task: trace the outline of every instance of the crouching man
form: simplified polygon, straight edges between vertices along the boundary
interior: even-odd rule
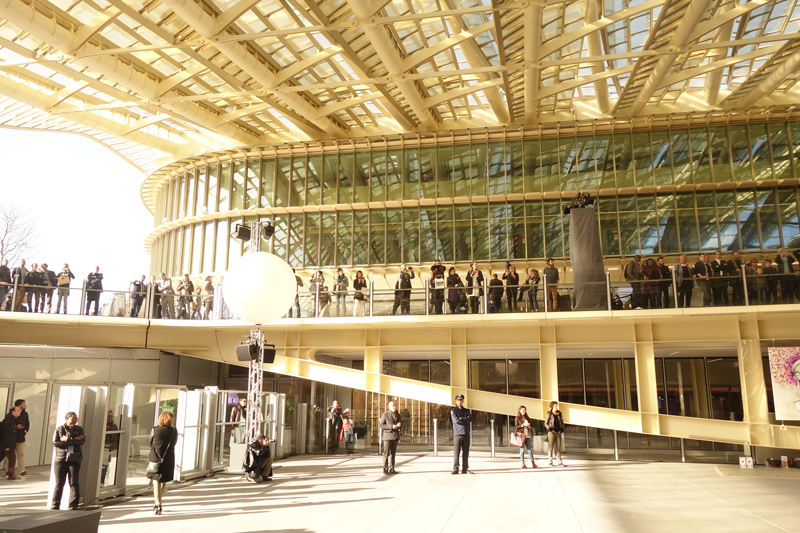
[[[243,465],[246,481],[251,482],[259,483],[263,481],[271,481],[272,475],[272,466],[273,460],[270,449],[270,440],[261,434],[257,439],[248,446]]]

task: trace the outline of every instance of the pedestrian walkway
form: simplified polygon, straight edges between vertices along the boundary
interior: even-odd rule
[[[742,532],[800,532],[796,516],[796,496],[800,490],[800,479],[779,479],[750,476],[723,476],[715,465],[566,459],[569,467],[520,470],[518,458],[475,457],[471,461],[472,475],[451,475],[452,457],[398,454],[398,475],[383,476],[379,455],[338,456],[300,456],[277,462],[273,482],[256,485],[245,482],[240,475],[223,474],[172,490],[165,495],[163,516],[152,515],[152,496],[139,497],[103,508],[100,533],[152,533],[189,531],[193,533],[252,533],[264,531],[309,532],[438,532],[535,531],[633,533],[709,531]],[[28,479],[15,483],[0,481],[0,507],[43,508],[47,489],[47,469],[39,469]]]

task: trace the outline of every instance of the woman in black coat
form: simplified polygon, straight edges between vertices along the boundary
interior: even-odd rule
[[[158,417],[158,426],[154,427],[151,433],[149,459],[150,463],[158,463],[158,472],[148,471],[147,477],[154,481],[154,513],[159,516],[162,512],[162,498],[165,491],[165,486],[167,482],[173,481],[175,464],[174,451],[178,435],[177,431],[173,426],[173,414],[165,412]]]

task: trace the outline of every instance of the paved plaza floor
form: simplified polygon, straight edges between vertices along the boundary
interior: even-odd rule
[[[164,515],[153,516],[151,494],[104,507],[100,529],[102,533],[144,533],[171,532],[212,533],[277,531],[296,532],[443,532],[530,531],[639,533],[644,532],[800,532],[797,508],[800,480],[795,477],[767,477],[764,466],[748,472],[716,465],[567,459],[567,468],[520,469],[519,460],[509,455],[500,458],[472,457],[472,475],[451,475],[452,457],[404,454],[398,456],[397,475],[383,476],[379,455],[335,456],[300,456],[276,462],[274,481],[257,485],[245,482],[240,475],[222,474],[167,491],[163,501]],[[0,506],[16,508],[42,508],[46,500],[48,468],[36,468],[23,482],[0,481]]]

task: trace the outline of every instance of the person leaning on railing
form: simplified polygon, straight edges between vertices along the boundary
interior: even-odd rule
[[[26,293],[27,308],[28,312],[38,312],[39,305],[41,301],[42,293],[41,291],[43,283],[42,276],[37,263],[33,263],[30,270],[26,276],[25,281],[27,286]]]
[[[543,271],[545,276],[547,305],[546,310],[558,311],[558,284],[560,280],[559,271],[554,266],[554,259],[551,257],[546,260],[546,266]]]
[[[434,309],[434,314],[443,314],[443,306],[445,298],[445,287],[446,283],[443,275],[438,269],[430,281],[431,299]]]
[[[49,269],[47,264],[43,263],[41,266],[41,275],[43,288],[41,290],[42,297],[39,312],[45,313],[45,306],[47,309],[47,313],[51,313],[53,294],[57,285],[57,281],[55,273]]]
[[[451,267],[448,273],[449,274],[446,280],[447,292],[447,299],[448,305],[452,314],[455,314],[459,313],[462,301],[467,299],[464,293],[464,285],[455,268]]]
[[[334,292],[334,297],[336,301],[336,312],[337,316],[345,316],[347,313],[346,304],[346,300],[349,284],[349,280],[341,267],[339,267],[335,276],[333,288]],[[344,307],[341,313],[340,311],[340,306]]]
[[[480,313],[480,299],[482,295],[482,290],[484,283],[484,275],[478,268],[477,262],[472,262],[470,265],[470,270],[466,275],[467,286],[468,288],[467,293],[469,297],[470,305],[472,313]]]
[[[0,310],[5,310],[5,301],[11,286],[11,273],[9,268],[7,259],[3,259],[0,263]]]
[[[538,312],[539,310],[537,298],[541,276],[538,270],[532,268],[528,270],[528,275],[520,289],[518,300],[521,301],[526,293],[528,298],[529,305],[529,309]]]

